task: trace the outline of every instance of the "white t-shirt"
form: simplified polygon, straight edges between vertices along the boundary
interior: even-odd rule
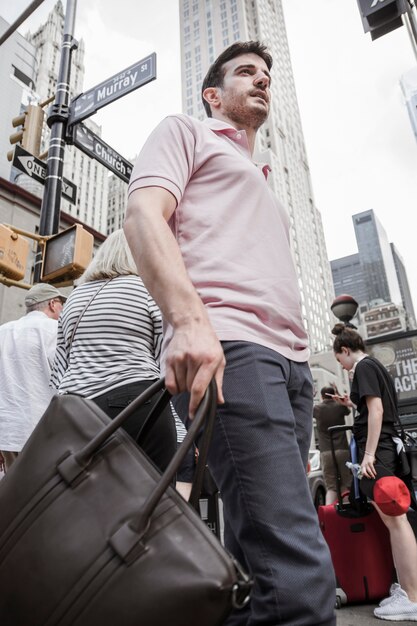
[[[19,319],[3,324],[0,328],[0,450],[19,452],[22,448],[46,409],[55,392],[49,386],[50,375],[56,347],[57,321],[50,318],[41,311],[34,311]]]

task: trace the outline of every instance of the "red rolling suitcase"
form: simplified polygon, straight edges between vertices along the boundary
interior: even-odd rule
[[[395,573],[388,531],[372,505],[363,504],[359,509],[349,503],[344,503],[340,491],[340,475],[335,464],[337,475],[337,481],[338,503],[319,507],[318,512],[320,526],[330,550],[337,581],[336,607],[340,608],[341,604],[378,600],[389,595],[389,588],[394,579]],[[350,430],[350,426],[336,426],[329,428],[329,431],[339,430]]]

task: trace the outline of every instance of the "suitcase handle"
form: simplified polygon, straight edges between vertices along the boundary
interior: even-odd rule
[[[205,426],[200,446],[200,453],[194,478],[190,503],[196,508],[201,490],[204,470],[215,421],[217,390],[214,378],[210,383],[200,404],[186,436],[163,474],[156,487],[145,503],[139,517],[131,527],[137,530],[147,526],[150,517],[166,490],[171,484],[190,447],[196,438],[201,428]],[[133,401],[114,419],[93,438],[89,443],[76,453],[71,454],[61,461],[57,468],[62,477],[70,484],[86,470],[94,455],[99,449],[114,433],[133,412],[157,393],[165,389],[150,413],[145,424],[145,428],[158,417],[169,401],[171,395],[165,388],[165,381],[162,379],[155,382]]]
[[[343,507],[343,498],[341,492],[341,476],[337,462],[334,444],[334,435],[338,432],[349,431],[353,430],[353,427],[349,425],[336,425],[328,427],[328,431],[330,436],[330,441],[331,451],[333,462],[334,468],[336,471],[336,485],[337,499],[340,507]]]

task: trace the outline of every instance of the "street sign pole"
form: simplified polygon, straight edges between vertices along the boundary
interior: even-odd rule
[[[410,2],[407,1],[407,11],[404,15],[404,19],[407,30],[409,35],[415,58],[417,59],[417,22],[413,7]]]
[[[39,231],[40,235],[51,235],[57,233],[59,228],[60,208],[62,185],[62,179],[64,160],[65,138],[67,122],[69,114],[69,102],[71,62],[72,51],[76,44],[73,36],[76,12],[77,0],[67,0],[65,20],[55,101],[51,108],[51,113],[48,118],[47,122],[51,129],[51,133],[48,151],[47,170],[44,195],[42,200]],[[35,262],[34,275],[34,282],[40,282],[41,268],[42,257],[41,252],[38,248]]]

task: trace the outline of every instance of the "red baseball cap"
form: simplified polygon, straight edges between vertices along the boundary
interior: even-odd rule
[[[378,479],[375,484],[373,490],[373,499],[383,513],[389,516],[398,516],[404,514],[410,506],[411,502],[410,492],[404,482],[396,476],[386,476]]]

